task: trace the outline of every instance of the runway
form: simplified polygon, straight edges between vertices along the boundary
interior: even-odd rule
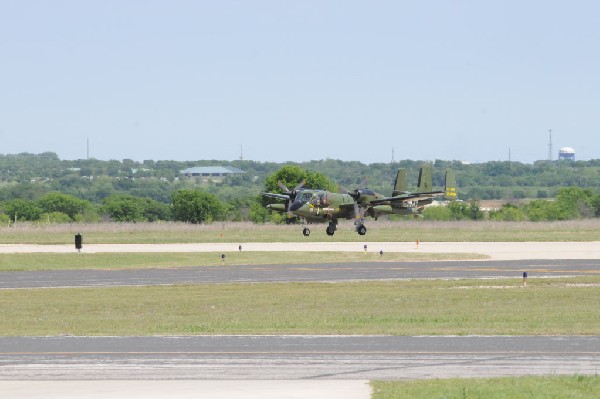
[[[88,337],[57,336],[53,337],[0,337],[0,389],[20,398],[109,397],[196,397],[199,391],[206,398],[369,398],[370,392],[367,382],[373,379],[398,379],[576,374],[597,375],[600,370],[600,337],[549,337],[509,336],[487,337],[287,336]],[[168,269],[120,270],[67,270],[0,273],[0,289],[126,286],[140,285],[342,281],[405,279],[521,278],[524,271],[532,278],[583,275],[600,276],[600,246],[596,243],[555,243],[545,244],[509,243],[470,245],[451,243],[450,250],[488,254],[490,261],[388,262],[245,266],[204,266]],[[147,246],[107,246],[86,249],[101,252],[133,252],[148,250]],[[62,247],[41,248],[2,246],[0,252],[63,252]],[[313,243],[309,249],[286,244],[273,250],[341,250],[331,245],[317,246]],[[190,245],[153,246],[166,252],[191,251]],[[440,252],[445,244],[420,247],[431,252]],[[342,248],[354,251],[362,250],[354,243],[343,243]],[[215,245],[193,245],[202,250],[221,248]],[[266,250],[263,244],[257,244],[255,250]],[[227,244],[236,250],[237,244]]]
[[[348,380],[441,378],[460,377],[492,377],[522,375],[597,374],[600,370],[600,337],[571,336],[547,337],[511,336],[419,337],[371,336],[177,336],[173,337],[0,337],[0,379],[39,380],[75,379],[80,380],[116,379],[137,380],[144,379],[265,380],[323,379]]]
[[[600,261],[584,259],[582,260],[529,260],[507,261],[444,261],[422,262],[387,262],[343,263],[284,265],[242,266],[204,266],[180,268],[158,269],[100,270],[62,270],[0,273],[0,289],[19,288],[83,287],[130,286],[153,285],[234,283],[297,282],[330,282],[405,279],[454,279],[477,278],[522,278],[522,273],[527,271],[529,278],[585,275],[600,276]]]

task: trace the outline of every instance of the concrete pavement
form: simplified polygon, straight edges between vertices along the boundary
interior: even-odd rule
[[[173,244],[84,244],[82,252],[88,253],[162,252],[225,252],[238,251],[238,246],[242,245],[244,251],[266,251],[270,252],[293,251],[326,251],[363,252],[365,244],[370,251],[399,252],[444,253],[475,253],[489,256],[493,260],[548,259],[600,259],[600,242],[421,242],[418,247],[414,242],[301,242],[286,243],[275,242],[271,243],[219,243]],[[0,253],[69,253],[76,252],[73,245],[2,244],[0,248]]]

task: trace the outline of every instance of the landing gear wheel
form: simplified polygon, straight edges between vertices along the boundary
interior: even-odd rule
[[[327,227],[326,230],[327,235],[332,236],[334,235],[335,231],[335,229],[330,228],[332,227]]]
[[[303,231],[303,235],[305,236],[309,236],[310,234],[310,230],[308,228],[304,228]]]
[[[357,231],[359,235],[365,235],[367,231],[366,227],[363,225],[361,225],[357,227]]]

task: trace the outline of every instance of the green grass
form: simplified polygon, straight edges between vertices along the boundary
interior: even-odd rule
[[[373,399],[463,399],[510,399],[514,398],[533,399],[562,399],[566,398],[575,399],[597,399],[600,391],[600,376],[581,376],[516,377],[471,379],[444,379],[405,381],[372,381],[373,391]]]
[[[444,281],[434,280],[346,283],[307,283],[229,284],[96,288],[46,289],[0,289],[0,335],[118,335],[271,334],[349,334],[420,335],[580,335],[600,335],[600,282],[596,276],[564,279],[530,279],[528,288],[521,287],[521,279]]]
[[[520,242],[527,241],[600,241],[600,219],[578,221],[533,223],[529,222],[431,222],[419,220],[408,220],[395,222],[367,220],[368,231],[366,236],[359,236],[354,230],[351,222],[341,222],[335,235],[331,237],[325,234],[326,224],[310,225],[312,233],[308,238],[301,235],[302,225],[257,225],[249,223],[215,223],[208,225],[195,225],[179,223],[150,223],[128,224],[111,223],[50,225],[40,224],[19,224],[14,227],[0,227],[0,244],[73,244],[75,234],[80,233],[84,236],[84,244],[115,243],[196,243],[209,242],[213,243],[228,242],[234,243],[255,242],[307,242],[330,241],[355,242],[414,242],[418,239],[423,242],[492,241]]]
[[[382,258],[378,253],[344,252],[239,252],[225,252],[226,257],[224,263],[221,257],[222,253],[178,253],[53,253],[2,254],[0,258],[0,272],[69,269],[131,269],[154,268],[170,268],[200,266],[241,265],[294,264],[314,264],[348,262],[372,262],[458,260],[487,259],[485,255],[462,253],[455,254],[431,253],[385,253]]]

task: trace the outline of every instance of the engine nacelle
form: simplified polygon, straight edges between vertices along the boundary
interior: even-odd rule
[[[286,208],[284,204],[270,204],[265,207],[268,209],[279,212],[285,212],[286,210]]]

